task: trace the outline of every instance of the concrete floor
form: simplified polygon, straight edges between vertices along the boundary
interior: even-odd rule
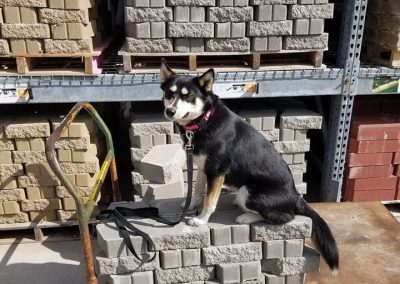
[[[333,278],[326,264],[321,260],[321,272],[306,275],[306,283],[349,283],[353,284],[362,283],[400,283],[400,225],[379,201],[374,203],[348,203],[326,204],[313,204],[313,206],[330,225],[338,243],[340,254],[340,271],[338,277]],[[62,284],[85,284],[85,270],[83,264],[83,258],[80,240],[77,240],[78,232],[76,228],[53,231],[48,229],[49,237],[47,241],[40,243],[32,241],[32,231],[13,232],[11,238],[3,233],[0,237],[0,283],[15,284],[51,284],[55,283]],[[94,240],[93,244],[95,252],[100,250]]]

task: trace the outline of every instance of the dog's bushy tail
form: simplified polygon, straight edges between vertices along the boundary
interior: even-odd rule
[[[337,271],[339,266],[339,258],[338,249],[334,238],[326,222],[319,216],[317,212],[312,209],[303,198],[300,198],[297,204],[297,209],[296,207],[297,214],[303,215],[311,218],[313,223],[312,226],[312,236],[316,243],[322,255],[326,262],[329,266],[332,271]]]

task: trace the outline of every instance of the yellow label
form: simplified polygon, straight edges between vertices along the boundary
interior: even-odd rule
[[[250,93],[255,93],[257,91],[256,86],[256,84],[252,83],[247,83],[249,84],[245,84],[245,92]]]

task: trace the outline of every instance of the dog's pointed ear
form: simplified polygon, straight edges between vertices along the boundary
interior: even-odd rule
[[[213,88],[214,78],[214,69],[209,69],[209,70],[202,74],[201,76],[197,77],[196,78],[197,81],[200,87],[204,89],[207,92],[212,92]]]
[[[160,76],[160,82],[163,83],[167,81],[170,78],[176,74],[169,68],[169,67],[165,59],[163,58],[161,59]]]

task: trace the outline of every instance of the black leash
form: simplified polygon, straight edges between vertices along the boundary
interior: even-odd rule
[[[109,219],[113,219],[128,249],[136,258],[142,262],[150,262],[154,260],[156,256],[155,250],[156,251],[154,242],[148,234],[137,228],[133,224],[128,221],[126,217],[136,217],[149,218],[161,223],[171,226],[174,226],[178,224],[185,218],[191,202],[193,187],[193,146],[192,142],[193,138],[193,132],[187,130],[186,137],[188,141],[185,147],[186,150],[187,164],[188,190],[184,207],[181,215],[179,219],[175,221],[166,219],[160,216],[159,213],[158,208],[154,207],[149,207],[133,209],[118,206],[111,210],[105,210],[100,213],[97,218],[100,220]],[[143,237],[148,243],[149,251],[154,251],[153,257],[146,259],[139,256],[140,254],[136,252],[130,237],[133,234]]]

